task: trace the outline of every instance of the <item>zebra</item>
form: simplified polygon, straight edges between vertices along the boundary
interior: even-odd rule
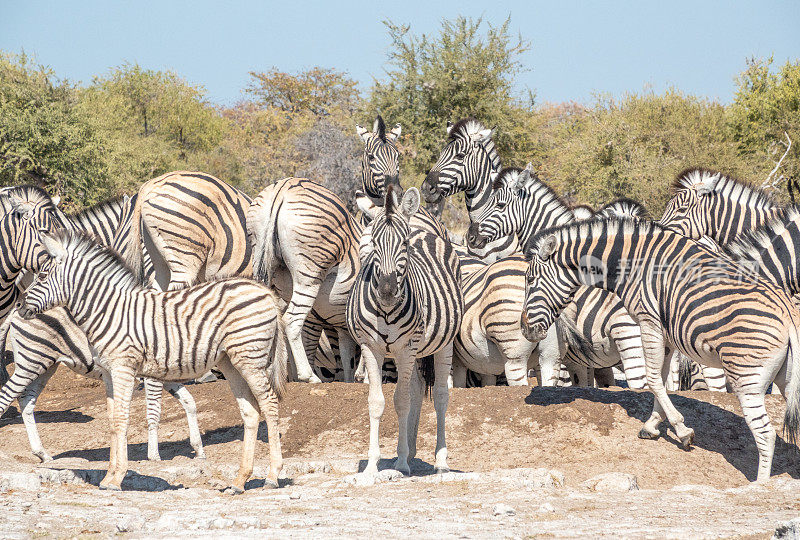
[[[401,124],[397,124],[387,133],[386,126],[382,117],[378,115],[374,121],[372,132],[356,124],[356,132],[365,144],[362,158],[361,193],[369,199],[374,205],[382,205],[385,198],[386,186],[390,184],[400,187],[399,178],[399,152],[395,144],[402,131]]]
[[[312,371],[303,343],[303,327],[311,311],[336,331],[346,381],[352,381],[351,360],[355,355],[355,343],[348,332],[345,317],[347,299],[359,272],[358,244],[362,232],[360,226],[346,209],[344,202],[328,189],[308,179],[288,178],[267,187],[259,193],[249,206],[247,217],[247,229],[250,242],[254,246],[253,265],[255,278],[275,288],[280,296],[289,303],[283,317],[299,380],[316,383],[321,381]]]
[[[142,257],[145,250],[149,253],[155,268],[155,278],[161,290],[176,290],[209,279],[235,276],[252,277],[252,246],[246,232],[246,214],[251,200],[237,189],[210,175],[198,172],[176,171],[145,182],[140,188],[131,219],[129,238],[132,247],[127,252],[126,261],[140,279],[144,279],[145,268]]]
[[[46,314],[26,321],[17,312],[9,315],[0,338],[0,351],[11,350],[15,365],[14,375],[4,384],[0,394],[0,412],[7,410],[13,399],[18,398],[32,453],[42,462],[53,460],[43,446],[35,424],[34,411],[38,397],[61,362],[77,373],[92,378],[99,378],[110,384],[108,374],[95,363],[95,355],[84,333],[66,310],[57,307]],[[92,235],[97,241],[122,253],[128,248],[127,234],[134,200],[126,196],[106,201],[85,210],[68,215],[58,211],[57,218],[63,228]],[[158,425],[160,421],[162,388],[166,388],[180,403],[186,412],[191,444],[197,458],[205,458],[197,419],[195,402],[188,390],[182,385],[145,379],[146,412],[148,429],[148,460],[160,460],[158,445]]]
[[[245,278],[233,278],[205,283],[180,290],[160,292],[145,288],[116,252],[100,245],[90,238],[70,231],[60,231],[41,238],[51,260],[28,291],[20,312],[24,318],[31,318],[54,307],[65,307],[84,331],[99,354],[98,360],[111,375],[113,398],[109,411],[113,417],[111,451],[108,473],[100,484],[101,489],[119,490],[127,469],[127,431],[130,400],[137,375],[171,381],[187,380],[201,375],[215,366],[222,370],[238,402],[245,428],[242,457],[238,473],[230,488],[241,493],[252,472],[257,428],[261,414],[266,419],[270,450],[270,465],[266,486],[277,487],[282,462],[278,424],[278,401],[285,392],[287,361],[283,329],[274,292],[260,283]]]
[[[577,365],[585,370],[610,368],[621,361],[629,386],[638,389],[644,387],[645,377],[639,327],[627,312],[619,298],[607,292],[587,289],[581,291],[565,312],[559,323],[566,345],[563,361],[574,370]],[[506,167],[495,180],[493,196],[479,220],[478,232],[469,239],[475,248],[480,249],[488,242],[492,242],[510,235],[515,236],[519,245],[526,245],[540,230],[574,222],[575,217],[571,209],[552,188],[536,176],[530,164],[524,169]],[[603,208],[600,212],[628,212],[636,216],[644,211],[633,201],[616,201]],[[551,354],[540,358],[541,378],[546,385],[552,385],[559,366],[555,364],[543,364],[542,360],[553,362]],[[579,377],[579,383],[591,382],[586,378]]]
[[[440,154],[436,163],[426,176],[421,189],[427,204],[436,205],[444,198],[459,192],[463,192],[466,206],[471,221],[468,238],[474,234],[480,218],[491,204],[493,183],[497,175],[501,170],[501,160],[493,140],[494,129],[490,129],[474,118],[465,118],[453,124],[447,123],[447,141]],[[490,263],[519,250],[513,235],[476,248],[472,243],[468,244],[469,251]]]
[[[653,412],[638,435],[642,438],[658,438],[658,426],[665,414],[685,449],[693,443],[694,431],[684,425],[682,416],[669,400],[664,384],[668,371],[665,349],[676,349],[699,363],[723,367],[741,404],[745,419],[755,439],[759,455],[757,481],[769,479],[776,434],[770,422],[764,403],[765,389],[774,380],[788,401],[783,432],[793,444],[800,429],[800,313],[786,294],[771,283],[728,258],[716,255],[695,242],[656,223],[625,218],[586,221],[543,231],[532,240],[525,253],[531,264],[527,274],[526,303],[521,319],[522,330],[533,339],[544,337],[546,330],[579,289],[585,285],[607,289],[617,295],[640,326],[646,361],[648,386],[655,396]]]
[[[4,320],[14,306],[19,296],[18,280],[24,271],[37,272],[41,263],[47,258],[39,238],[40,233],[51,231],[57,224],[57,209],[50,196],[41,188],[30,185],[23,186],[5,188],[0,191],[0,321]]]
[[[420,362],[427,387],[434,386],[432,390],[437,419],[437,435],[435,469],[439,472],[448,471],[444,421],[448,400],[447,381],[450,375],[454,341],[463,317],[463,299],[459,282],[460,273],[458,257],[447,239],[416,226],[411,219],[420,208],[420,192],[415,188],[410,188],[399,201],[394,186],[388,186],[384,205],[365,232],[360,244],[361,268],[348,301],[346,314],[348,327],[362,349],[362,359],[368,372],[369,390],[370,441],[366,474],[376,474],[380,453],[378,426],[384,407],[379,369],[387,353],[394,357],[398,372],[398,380],[394,395],[399,427],[395,469],[410,475],[408,459],[415,456],[417,435],[422,395],[422,383],[418,369]]]
[[[685,236],[697,240],[704,235],[708,236],[721,246],[725,246],[744,232],[757,228],[779,214],[782,208],[765,192],[719,172],[701,168],[692,168],[680,173],[673,183],[674,196],[668,203],[659,223]]]

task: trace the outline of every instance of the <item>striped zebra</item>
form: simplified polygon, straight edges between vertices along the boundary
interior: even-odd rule
[[[497,174],[501,171],[501,160],[492,138],[494,130],[486,128],[474,118],[465,118],[454,124],[447,123],[447,140],[434,167],[428,173],[421,189],[427,204],[436,205],[444,198],[463,191],[466,206],[471,222],[468,239],[473,235],[480,218],[491,204],[493,183]],[[512,235],[490,243],[485,243],[479,249],[472,243],[468,243],[469,250],[489,263],[516,252],[518,248]]]
[[[399,178],[399,152],[395,144],[401,133],[401,124],[397,124],[387,133],[386,126],[382,117],[378,115],[373,125],[372,132],[356,124],[356,132],[365,144],[362,156],[361,192],[375,205],[382,205],[385,198],[386,186],[390,184],[400,187]]]
[[[43,462],[53,459],[43,446],[35,424],[34,411],[38,397],[60,363],[84,376],[103,379],[106,384],[111,384],[108,375],[95,361],[96,352],[91,347],[85,334],[66,310],[58,308],[31,320],[25,320],[17,313],[13,313],[7,321],[0,340],[0,350],[12,351],[15,367],[14,374],[0,391],[0,412],[5,411],[14,399],[18,398],[32,453]],[[59,212],[58,219],[63,228],[92,235],[101,244],[110,246],[122,254],[129,246],[127,238],[133,201],[126,196],[104,202],[74,214],[66,215]],[[146,410],[148,430],[148,459],[160,460],[158,445],[158,428],[161,412],[161,395],[164,388],[180,402],[187,415],[191,444],[198,458],[205,457],[196,414],[196,405],[189,391],[180,383],[167,383],[146,379],[144,385],[147,405]]]
[[[17,282],[24,271],[38,272],[40,264],[46,258],[46,254],[39,240],[39,236],[42,231],[51,231],[57,223],[57,210],[50,196],[43,189],[25,184],[24,186],[4,188],[0,191],[0,320],[4,320],[14,306],[19,294]]]
[[[700,168],[693,168],[685,171],[678,175],[673,185],[674,196],[668,203],[659,223],[685,236],[697,240],[704,236],[708,236],[721,246],[725,246],[744,232],[755,229],[780,213],[781,207],[765,192],[719,172]]]
[[[242,492],[252,472],[257,429],[261,415],[266,420],[270,449],[270,466],[266,484],[276,487],[282,463],[278,425],[278,402],[285,390],[287,362],[283,331],[275,295],[271,290],[252,280],[237,278],[209,282],[184,289],[162,293],[142,286],[135,275],[115,252],[88,238],[67,230],[42,238],[50,258],[49,264],[28,291],[20,312],[27,319],[55,307],[65,307],[84,331],[99,354],[98,360],[111,375],[113,401],[109,406],[113,422],[109,470],[99,487],[118,490],[127,471],[127,432],[130,401],[137,375],[171,381],[188,380],[199,376],[216,366],[223,372],[238,402],[245,429],[240,470],[231,486],[235,492]]]
[[[639,327],[625,309],[620,299],[607,292],[585,288],[577,295],[560,320],[562,336],[567,344],[563,358],[564,363],[574,371],[578,365],[586,370],[609,368],[622,361],[628,384],[632,388],[644,388],[645,377]],[[514,168],[503,169],[495,181],[493,196],[479,220],[478,233],[469,239],[478,250],[485,244],[510,235],[515,236],[519,245],[526,245],[536,234],[545,229],[574,222],[575,218],[570,208],[553,189],[536,176],[530,165],[524,169]],[[644,212],[639,206],[627,201],[617,201],[604,208],[601,212],[629,212],[632,216]],[[540,359],[541,379],[545,385],[555,384],[555,378],[559,368],[557,364],[543,364]],[[552,362],[552,357],[548,355],[543,358]],[[578,382],[591,382],[581,377]]]
[[[248,197],[235,188],[210,175],[197,172],[178,171],[169,173],[148,181],[140,187],[131,220],[129,238],[132,247],[127,252],[126,261],[135,272],[140,280],[144,279],[143,253],[147,249],[155,269],[156,281],[162,290],[175,290],[209,279],[217,279],[234,276],[251,277],[252,246],[246,232],[246,214],[250,201]]]
[[[320,320],[336,330],[346,380],[351,381],[350,365],[355,353],[355,343],[348,332],[345,315],[347,300],[359,270],[358,244],[362,229],[336,195],[326,188],[308,179],[288,178],[267,187],[252,201],[247,214],[248,234],[254,247],[253,264],[255,277],[276,289],[279,295],[289,303],[283,317],[299,380],[309,382],[321,382],[311,368],[303,342],[303,327],[312,309]]]
[[[346,314],[348,327],[362,349],[362,359],[368,372],[369,390],[370,442],[366,474],[376,474],[380,452],[378,426],[384,407],[380,370],[385,354],[394,356],[398,372],[394,401],[398,417],[398,456],[394,467],[405,474],[410,474],[408,459],[415,456],[422,392],[418,362],[427,386],[433,385],[433,396],[437,419],[436,471],[448,471],[444,421],[448,400],[448,379],[450,375],[454,340],[462,320],[463,302],[459,281],[460,272],[458,257],[447,239],[415,226],[411,220],[420,208],[420,194],[416,188],[410,188],[399,201],[392,185],[388,187],[384,206],[365,232],[360,244],[362,265],[348,301]]]
[[[800,314],[787,295],[768,281],[731,260],[708,251],[692,240],[652,222],[616,218],[581,222],[544,231],[535,237],[526,249],[526,256],[531,262],[527,278],[526,303],[521,322],[524,331],[534,339],[544,337],[546,330],[584,284],[615,292],[641,327],[649,388],[655,394],[654,410],[639,435],[643,438],[657,438],[664,413],[684,446],[688,448],[694,440],[694,431],[684,425],[682,416],[669,400],[664,384],[669,370],[664,349],[676,349],[703,365],[723,366],[741,404],[745,419],[755,439],[759,454],[758,481],[769,479],[776,434],[765,408],[764,393],[773,379],[787,399],[784,432],[790,442],[794,442],[800,427]]]
[[[528,370],[541,364],[548,367],[559,366],[563,352],[555,326],[546,339],[537,344],[527,340],[521,332],[519,320],[524,299],[525,275],[528,266],[523,257],[519,255],[504,258],[469,274],[461,280],[464,302],[464,312],[462,322],[454,344],[453,387],[467,387],[467,370],[483,375],[495,376],[504,374],[508,385],[527,385]],[[484,386],[490,381],[484,377]]]

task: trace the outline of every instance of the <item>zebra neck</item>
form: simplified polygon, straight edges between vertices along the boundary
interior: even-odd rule
[[[518,244],[523,249],[527,246],[538,233],[546,229],[567,224],[575,220],[572,213],[568,208],[560,206],[549,208],[537,208],[525,219],[521,228],[516,231]]]
[[[754,207],[743,205],[739,205],[732,208],[725,204],[726,200],[722,199],[719,204],[711,205],[708,212],[709,235],[719,244],[723,246],[727,245],[733,241],[741,234],[760,227],[779,213],[780,208],[774,205]]]
[[[492,174],[501,171],[501,166],[499,158],[492,145],[492,153],[487,152],[486,157],[480,164],[478,171],[471,183],[465,190],[465,204],[472,221],[476,223],[491,202],[492,190]]]

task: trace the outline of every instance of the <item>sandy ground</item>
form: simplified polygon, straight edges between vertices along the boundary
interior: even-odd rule
[[[649,393],[624,390],[521,388],[500,387],[452,390],[447,418],[450,474],[432,475],[436,417],[430,400],[423,405],[418,454],[411,477],[397,478],[391,470],[383,471],[374,485],[355,474],[365,465],[368,432],[367,387],[359,384],[292,385],[281,407],[281,427],[286,477],[278,490],[265,489],[258,477],[249,483],[247,493],[234,497],[220,491],[236,473],[242,432],[238,411],[225,381],[189,387],[197,402],[207,460],[193,460],[182,409],[172,397],[165,395],[161,429],[161,462],[147,462],[143,391],[135,395],[130,437],[131,470],[120,494],[97,490],[108,460],[108,431],[103,393],[98,383],[77,377],[63,367],[50,383],[38,405],[37,418],[44,445],[57,459],[41,466],[31,454],[21,419],[0,420],[0,537],[57,537],[126,535],[131,537],[248,535],[260,536],[523,537],[623,536],[628,537],[769,537],[779,522],[800,516],[800,453],[779,438],[770,482],[751,485],[756,473],[757,451],[733,395],[702,392],[673,393],[673,401],[696,432],[695,448],[683,452],[671,431],[662,426],[663,437],[653,442],[636,437],[653,404]],[[393,385],[383,387],[388,405],[381,426],[382,468],[390,469],[395,452],[397,424],[391,401]],[[777,428],[781,427],[784,405],[781,396],[768,396],[768,410]],[[263,478],[268,451],[262,422],[256,474]],[[599,485],[596,476],[611,473]]]

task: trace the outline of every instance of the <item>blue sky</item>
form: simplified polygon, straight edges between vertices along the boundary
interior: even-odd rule
[[[729,102],[733,94],[735,75],[743,69],[747,57],[774,55],[777,63],[800,58],[800,1],[645,1],[608,3],[560,1],[476,1],[442,2],[407,0],[392,3],[370,2],[143,1],[130,2],[98,1],[57,2],[0,0],[0,50],[34,53],[40,62],[53,67],[60,76],[87,82],[94,76],[128,60],[152,69],[173,69],[192,82],[206,86],[210,100],[228,105],[240,98],[251,70],[261,71],[273,66],[289,72],[318,65],[346,71],[367,89],[374,77],[382,78],[389,40],[381,20],[410,24],[415,33],[437,32],[442,19],[462,14],[500,23],[510,14],[512,30],[530,41],[533,48],[521,58],[528,71],[517,77],[517,87],[535,89],[540,101],[590,101],[594,92],[620,93],[650,86],[659,91],[673,84],[682,90]]]

